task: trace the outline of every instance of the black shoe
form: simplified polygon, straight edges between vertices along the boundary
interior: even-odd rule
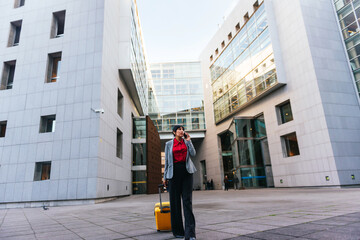
[[[196,238],[195,237],[191,237],[189,238],[185,238],[185,240],[196,240]]]
[[[184,236],[182,235],[174,235],[175,238],[184,238]]]

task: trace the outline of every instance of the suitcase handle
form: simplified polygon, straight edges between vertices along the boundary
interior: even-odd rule
[[[161,188],[165,187],[164,186],[164,184],[160,184],[158,185],[159,191],[160,205],[160,212],[163,213],[162,201],[161,196]]]

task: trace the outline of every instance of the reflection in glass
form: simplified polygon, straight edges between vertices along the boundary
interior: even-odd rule
[[[211,74],[215,121],[218,122],[230,115],[235,111],[265,92],[277,83],[277,79],[273,53],[269,31],[267,27],[267,19],[263,3],[237,35],[233,39],[210,68]]]
[[[146,143],[136,143],[138,144],[133,144],[133,166],[140,165],[146,165]]]
[[[133,118],[133,138],[146,138],[146,119],[144,118]]]
[[[133,190],[133,194],[145,194],[146,192],[146,171],[134,171],[132,172],[133,178],[132,176],[133,182],[132,180]]]
[[[286,152],[286,157],[290,157],[298,155],[300,155],[298,144],[297,137],[295,132],[282,136],[283,141],[284,141]]]
[[[164,63],[152,64],[151,66],[154,97],[152,101],[157,101],[158,110],[151,112],[149,109],[149,115],[159,131],[171,131],[173,125],[178,124],[184,125],[186,130],[192,130],[205,129],[205,122],[203,98],[203,93],[200,63],[198,62],[181,62],[177,63]],[[194,118],[198,119],[198,122],[193,124],[190,120]]]

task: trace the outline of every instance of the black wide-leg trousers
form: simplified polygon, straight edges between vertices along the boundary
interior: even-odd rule
[[[192,237],[195,237],[195,220],[192,209],[192,198],[193,178],[192,174],[188,173],[186,169],[186,165],[185,161],[180,163],[175,163],[173,171],[173,178],[169,180],[170,207],[171,209],[171,219],[172,231],[174,235],[185,236],[185,239]],[[183,226],[181,206],[181,197],[184,211],[185,225],[185,232]]]

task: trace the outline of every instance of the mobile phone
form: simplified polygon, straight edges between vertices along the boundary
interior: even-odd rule
[[[184,131],[184,138],[186,139],[188,136]]]

